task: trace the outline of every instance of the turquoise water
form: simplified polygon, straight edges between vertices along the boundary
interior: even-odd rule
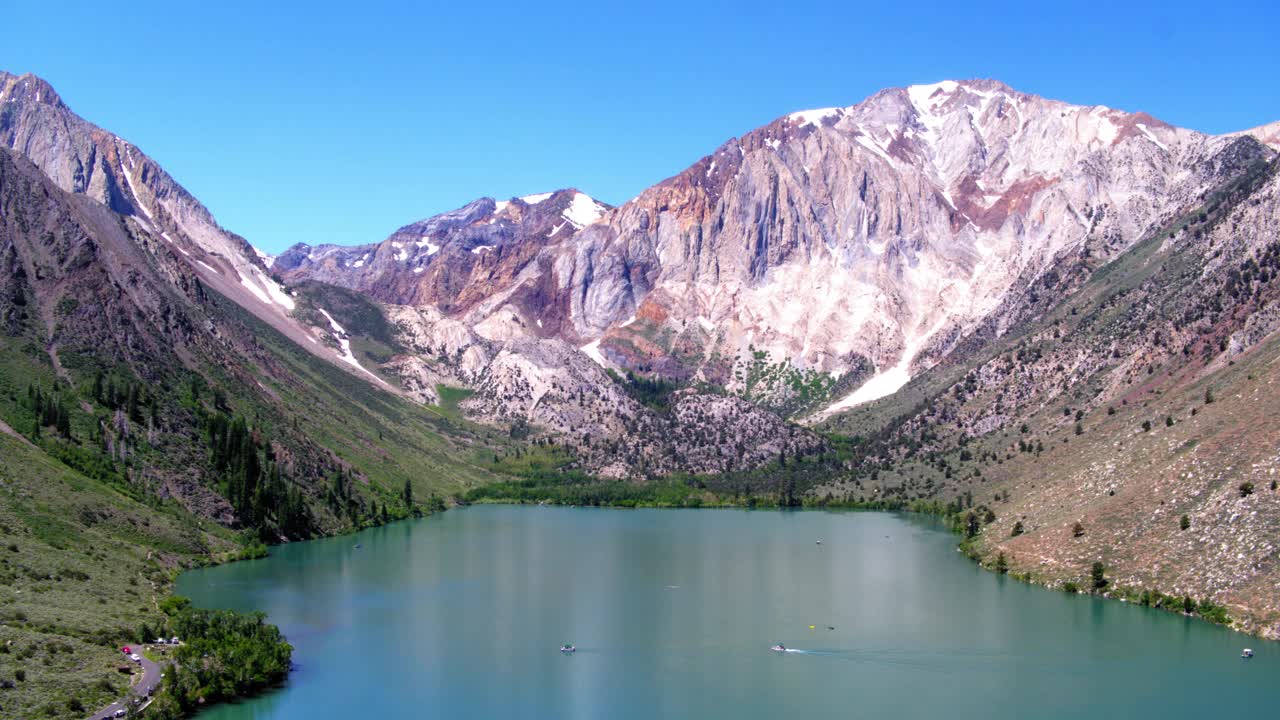
[[[1280,710],[1280,647],[1162,611],[1043,590],[980,570],[955,551],[955,538],[927,519],[893,514],[706,510],[620,510],[479,506],[344,537],[273,548],[271,558],[185,573],[177,589],[201,606],[265,611],[295,645],[296,668],[286,687],[255,700],[204,711],[199,720],[285,720],[340,717],[555,718],[883,718],[1276,717]],[[768,650],[778,642],[803,652],[780,654]],[[1245,645],[1258,651],[1252,662],[1238,658]],[[579,647],[571,657],[556,651],[566,641]]]

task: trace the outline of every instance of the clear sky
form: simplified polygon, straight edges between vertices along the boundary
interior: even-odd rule
[[[501,198],[572,186],[615,205],[688,165],[724,141],[792,110],[855,103],[883,87],[975,77],[994,77],[1024,91],[1077,103],[1143,110],[1171,123],[1207,132],[1233,131],[1280,119],[1280,2],[1044,3],[896,2],[695,2],[429,2],[417,3],[63,2],[7,0],[0,69],[41,74],[79,114],[140,146],[208,206],[223,225],[272,252],[299,241],[353,244],[380,240],[398,226],[486,195]]]

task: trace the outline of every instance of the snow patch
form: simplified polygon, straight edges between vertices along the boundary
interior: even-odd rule
[[[536,205],[550,198],[555,193],[549,192],[545,193],[536,194],[520,197],[519,199],[528,205]]]
[[[893,159],[888,155],[884,147],[874,141],[865,135],[857,135],[856,142],[871,151],[892,166],[894,163]]]
[[[939,330],[946,322],[945,316],[935,326],[919,336],[909,339],[897,364],[890,368],[878,372],[850,394],[827,407],[822,414],[828,415],[893,394],[911,380],[910,365],[929,338]]]
[[[907,90],[909,98],[920,114],[933,115],[932,106],[939,101],[932,98],[940,89],[943,94],[952,94],[956,89],[959,83],[948,80],[931,84],[909,86]]]
[[[1110,146],[1115,140],[1119,133],[1119,129],[1106,114],[1112,111],[1105,106],[1095,106],[1088,115],[1096,120],[1093,127],[1094,132],[1094,136],[1106,146]]]
[[[259,287],[248,278],[242,276],[240,279],[241,284],[245,287],[264,304],[271,304],[271,299],[263,289]]]
[[[141,201],[138,195],[132,175],[128,167],[121,163],[121,170],[124,175],[135,205],[142,211],[148,220],[154,222],[154,218],[151,212]],[[125,156],[128,160],[131,167],[132,165],[131,153],[127,147]]]
[[[843,112],[841,108],[825,108],[800,111],[788,114],[788,119],[796,123],[801,127],[812,124],[816,126],[820,126],[823,120],[829,117],[834,117],[839,115]]]
[[[603,367],[608,367],[607,362],[604,357],[599,348],[602,339],[597,339],[579,348],[579,350],[583,352],[599,365]]]
[[[426,247],[428,256],[435,255],[441,248],[430,241],[428,237],[423,236],[421,240],[415,243],[419,247]]]
[[[276,257],[267,253],[254,246],[253,250],[257,257],[263,260],[264,264],[270,269],[273,265]],[[162,235],[166,239],[170,239],[163,232]]]
[[[361,366],[351,350],[349,337],[344,329],[327,311],[322,308],[317,308],[320,313],[323,314],[328,321],[339,343],[341,351],[341,359],[352,366],[369,375],[379,382],[385,385],[386,383],[380,378]]]
[[[255,267],[252,271],[253,277],[240,276],[240,281],[252,294],[265,304],[278,304],[291,312],[296,306],[295,301],[275,282]]]
[[[417,267],[413,269],[413,273],[418,274],[424,272],[426,268],[424,267]]]
[[[582,193],[575,193],[568,207],[563,211],[562,216],[577,229],[593,223],[600,219],[606,211],[605,207],[590,197]]]
[[[1167,152],[1169,150],[1168,146],[1158,140],[1145,124],[1141,123],[1136,123],[1136,127],[1141,131],[1144,136],[1162,150]]]
[[[271,278],[255,268],[254,271],[258,276],[259,281],[263,284],[272,300],[289,311],[294,310],[296,306],[295,302],[289,294],[285,293],[282,287]]]

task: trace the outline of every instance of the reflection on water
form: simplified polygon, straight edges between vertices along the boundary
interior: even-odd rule
[[[201,720],[443,716],[476,718],[829,717],[1109,717],[1140,713],[1176,717],[1259,714],[1280,700],[1280,685],[1270,681],[1280,656],[1275,646],[1162,612],[1045,591],[984,572],[955,552],[955,539],[928,519],[877,513],[613,510],[482,506],[339,538],[274,549],[272,558],[187,573],[178,588],[202,606],[265,610],[295,644],[298,667],[286,688],[253,701],[209,710]],[[1259,652],[1250,664],[1237,659],[1245,643]],[[571,656],[557,651],[566,642],[579,647]],[[769,652],[776,642],[797,652]]]

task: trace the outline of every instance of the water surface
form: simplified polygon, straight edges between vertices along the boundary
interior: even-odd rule
[[[929,519],[891,514],[706,510],[621,510],[479,506],[344,537],[273,548],[271,558],[184,573],[177,589],[200,606],[265,611],[294,644],[297,667],[285,688],[248,702],[210,709],[199,720],[287,720],[336,717],[571,718],[735,717],[900,718],[1269,717],[1280,707],[1280,649],[1267,643],[1169,613],[1043,590],[983,571],[955,551],[955,539]],[[1238,659],[1246,644],[1258,652],[1251,662]],[[556,651],[566,641],[579,647],[571,657]],[[803,652],[770,653],[775,642]]]

